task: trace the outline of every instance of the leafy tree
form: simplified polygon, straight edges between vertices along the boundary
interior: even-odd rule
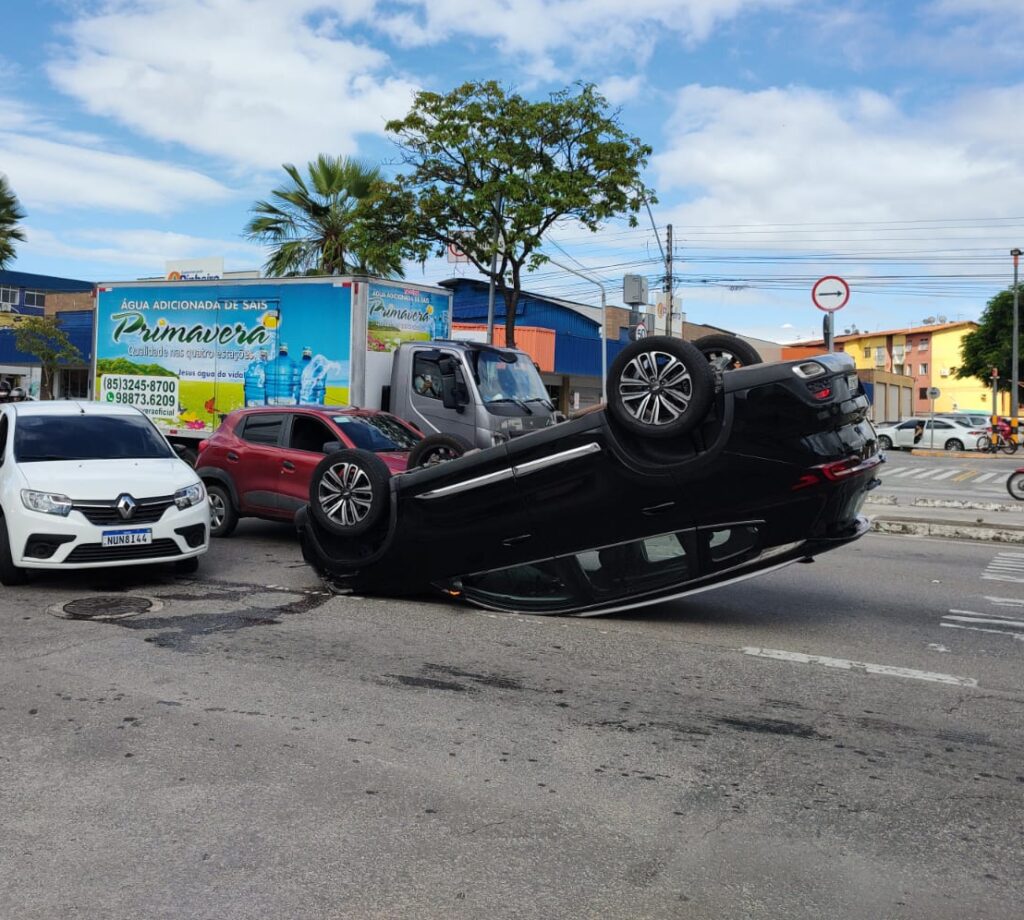
[[[532,271],[548,260],[540,250],[546,232],[559,220],[575,220],[594,232],[609,218],[627,213],[632,226],[643,202],[655,200],[639,179],[652,149],[620,128],[617,115],[591,83],[553,93],[546,101],[532,102],[515,93],[508,93],[495,81],[466,83],[446,94],[419,92],[406,118],[388,122],[408,171],[388,186],[379,186],[374,204],[376,216],[391,235],[403,238],[406,256],[422,260],[456,245],[484,277],[493,278],[506,306],[506,342],[515,345],[515,318],[524,270]]]
[[[274,276],[306,274],[366,274],[389,277],[402,277],[402,262],[398,247],[363,227],[366,200],[382,180],[380,170],[350,158],[322,155],[308,163],[306,179],[293,164],[282,164],[291,182],[273,190],[270,201],[258,200],[249,211],[253,216],[244,229],[245,238],[274,247],[264,269]]]
[[[25,241],[24,232],[17,226],[17,222],[27,216],[21,209],[17,198],[4,175],[0,174],[0,270],[4,269],[9,262],[13,260],[15,252],[14,247],[14,241]]]
[[[989,299],[979,321],[978,328],[964,337],[961,348],[962,362],[955,373],[958,379],[976,378],[991,387],[991,371],[994,367],[999,369],[999,390],[1009,391],[1012,381],[1013,286]],[[1024,304],[1024,284],[1018,292],[1018,300]],[[1019,344],[1018,359],[1024,359],[1024,348]]]
[[[34,356],[41,362],[41,398],[46,399],[52,398],[52,385],[54,374],[60,365],[83,361],[81,354],[52,316],[25,316],[14,326],[16,347],[21,351]]]

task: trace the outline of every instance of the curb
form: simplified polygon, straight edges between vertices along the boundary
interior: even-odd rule
[[[904,535],[925,536],[965,540],[1024,545],[1024,526],[1002,526],[983,523],[969,524],[961,522],[880,516],[871,518],[871,532],[895,535]]]

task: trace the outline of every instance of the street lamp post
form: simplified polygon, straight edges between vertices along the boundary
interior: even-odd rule
[[[1011,422],[1013,426],[1015,435],[1019,410],[1019,396],[1018,392],[1019,382],[1018,360],[1019,342],[1019,311],[1018,262],[1022,252],[1018,247],[1009,251],[1013,259],[1013,325],[1011,383]]]
[[[599,325],[599,345],[601,353],[601,395],[602,403],[607,404],[606,380],[607,376],[607,343],[605,337],[606,307],[606,294],[604,285],[598,280],[580,272],[549,257],[548,261],[560,268],[598,286],[601,292],[601,317]]]

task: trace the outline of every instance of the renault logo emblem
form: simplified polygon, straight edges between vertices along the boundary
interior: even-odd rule
[[[123,519],[128,520],[133,516],[137,506],[136,502],[129,494],[122,494],[117,501],[115,506]]]

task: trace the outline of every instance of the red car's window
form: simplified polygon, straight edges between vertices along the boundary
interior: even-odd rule
[[[388,415],[375,415],[373,416],[336,416],[332,419],[356,448],[379,452],[411,450],[421,437]]]

